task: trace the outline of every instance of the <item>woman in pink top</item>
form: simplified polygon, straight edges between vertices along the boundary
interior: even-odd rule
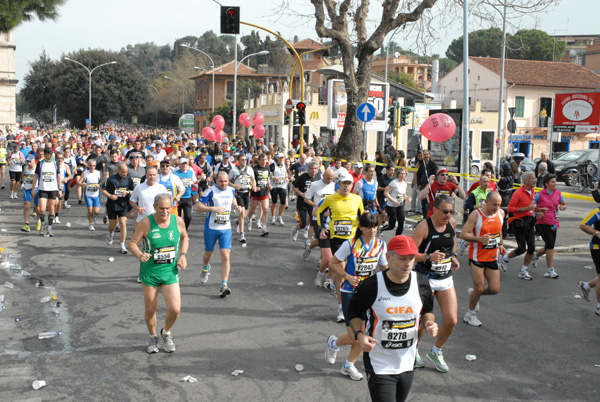
[[[536,268],[540,257],[545,254],[548,268],[548,270],[543,277],[558,279],[558,275],[553,266],[554,248],[556,240],[557,231],[560,226],[559,221],[559,211],[564,211],[567,206],[560,191],[556,189],[557,182],[556,175],[549,174],[544,177],[543,181],[544,189],[535,194],[535,202],[539,208],[548,208],[544,214],[538,212],[536,225],[540,232],[544,243],[544,247],[539,249],[534,253],[532,262],[534,268]]]

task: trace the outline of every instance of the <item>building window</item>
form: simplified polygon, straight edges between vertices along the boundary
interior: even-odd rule
[[[493,131],[482,131],[481,134],[480,152],[480,156],[481,160],[493,160],[494,133]]]
[[[525,98],[522,96],[516,96],[515,99],[515,117],[521,118],[524,117],[524,108]]]
[[[313,59],[313,53],[307,53],[302,56],[302,60],[307,61],[312,61]]]
[[[227,96],[231,96],[233,98],[234,85],[233,81],[227,81],[227,90],[226,94]]]

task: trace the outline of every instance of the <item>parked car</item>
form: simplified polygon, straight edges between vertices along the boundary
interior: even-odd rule
[[[524,157],[520,165],[521,171],[521,172],[530,171],[528,170],[534,171],[535,169],[536,163],[529,158],[528,157]]]
[[[593,149],[591,150],[582,150],[572,151],[565,154],[554,160],[553,161],[556,170],[557,180],[562,181],[569,186],[571,185],[571,174],[577,173],[578,165],[589,160],[598,167],[598,149]]]

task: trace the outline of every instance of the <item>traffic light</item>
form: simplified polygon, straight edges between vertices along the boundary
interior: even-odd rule
[[[290,115],[286,113],[285,115],[284,113],[284,125],[289,125],[290,121]]]
[[[293,111],[293,125],[297,125],[299,124],[298,113],[295,111]]]
[[[306,105],[302,102],[300,102],[296,104],[296,107],[298,111],[298,124],[301,125],[301,126],[306,124],[305,115],[305,111]]]
[[[221,6],[221,34],[239,34],[240,30],[240,7]]]
[[[402,127],[408,125],[408,119],[410,112],[408,108],[406,107],[402,107],[400,111],[400,127]]]
[[[393,105],[388,108],[388,125],[391,127],[395,127],[396,123],[396,104],[394,101]]]

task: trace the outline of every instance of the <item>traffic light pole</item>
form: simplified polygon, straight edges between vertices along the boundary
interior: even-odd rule
[[[249,26],[257,28],[268,32],[282,41],[283,41],[293,54],[295,57],[300,67],[301,73],[301,89],[300,94],[301,102],[304,102],[304,93],[305,89],[304,74],[304,68],[302,63],[301,58],[297,52],[294,48],[288,41],[278,34],[266,28],[253,24],[241,21],[240,23]],[[303,135],[304,133],[303,126],[300,126],[300,150],[303,150],[304,144],[304,139]],[[292,97],[292,88],[293,76],[291,76],[290,81],[290,100]],[[291,133],[293,136],[293,128]]]

